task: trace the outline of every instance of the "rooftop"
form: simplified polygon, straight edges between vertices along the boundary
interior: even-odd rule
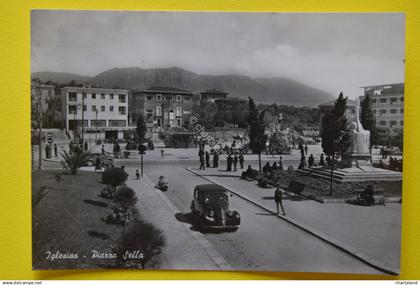
[[[185,93],[192,94],[192,91],[185,90],[172,87],[158,86],[155,86],[151,87],[142,91],[142,92],[146,92],[157,93],[155,92],[164,93]]]
[[[229,93],[219,90],[218,90],[214,88],[213,89],[204,91],[205,92],[199,92],[202,94],[216,94],[225,95]]]
[[[201,192],[228,192],[228,190],[222,186],[221,185],[211,184],[201,184],[203,185],[198,185],[194,188],[197,190]]]

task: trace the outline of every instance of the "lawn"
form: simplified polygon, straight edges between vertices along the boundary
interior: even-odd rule
[[[100,183],[101,177],[99,173],[81,171],[74,175],[59,174],[53,171],[35,171],[32,176],[32,230],[33,252],[33,269],[100,268],[116,267],[114,259],[92,258],[93,250],[103,253],[110,253],[123,232],[123,227],[105,223],[100,219],[105,217],[109,208],[110,201],[98,196],[104,185]],[[62,258],[51,259],[57,254]],[[48,259],[49,252],[51,253]]]

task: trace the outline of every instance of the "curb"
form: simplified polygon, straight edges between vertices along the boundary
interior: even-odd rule
[[[304,224],[298,222],[291,218],[277,214],[260,203],[253,200],[245,195],[241,194],[234,190],[229,187],[223,185],[218,182],[199,173],[188,167],[185,169],[202,178],[207,180],[212,183],[222,186],[228,190],[228,191],[262,209],[270,213],[304,231],[322,240],[346,253],[356,258],[366,264],[380,271],[390,275],[399,275],[398,270],[391,269],[391,265],[390,267],[389,264],[377,260],[368,256],[349,246],[341,244],[340,242]]]
[[[198,232],[192,232],[187,224],[182,224],[190,234],[197,240],[200,245],[205,251],[209,256],[216,266],[221,270],[227,271],[231,271],[235,269],[217,252],[217,251],[209,241]],[[159,190],[152,186],[152,185],[156,184],[146,175],[144,175],[143,178],[146,183],[148,183],[153,190],[173,214],[180,212],[178,208],[170,201],[168,197]]]

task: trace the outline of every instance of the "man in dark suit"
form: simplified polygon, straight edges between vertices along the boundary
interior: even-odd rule
[[[282,203],[283,193],[280,189],[278,185],[277,188],[275,192],[274,197],[277,209],[277,214],[279,214],[279,206],[281,207],[283,214],[284,215],[285,215],[285,211]]]

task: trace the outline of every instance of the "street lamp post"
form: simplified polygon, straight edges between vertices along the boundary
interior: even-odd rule
[[[95,106],[95,115],[96,113],[95,120],[95,146],[97,142],[97,134],[98,118],[98,110]]]
[[[82,145],[84,142],[84,109],[85,107],[84,102],[84,98],[86,94],[85,93],[83,87],[82,89]]]

